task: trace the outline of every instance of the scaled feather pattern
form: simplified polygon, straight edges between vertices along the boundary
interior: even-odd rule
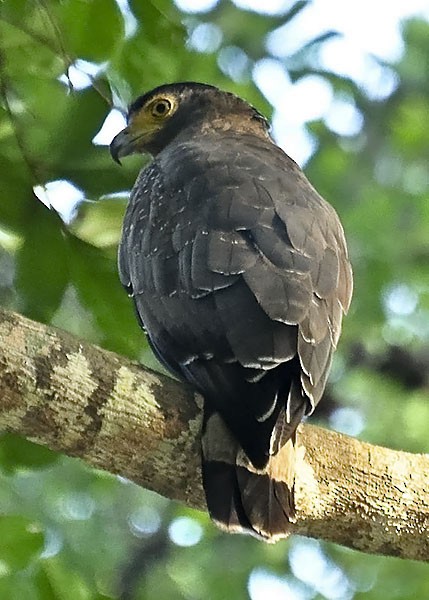
[[[216,522],[230,531],[248,531],[269,541],[287,535],[289,523],[294,520],[294,433],[303,416],[312,412],[322,396],[341,329],[342,318],[351,303],[352,275],[342,226],[334,209],[316,192],[297,165],[270,138],[266,120],[250,105],[233,95],[203,84],[187,83],[162,86],[139,98],[130,109],[128,128],[111,143],[114,158],[136,151],[152,153],[153,161],[141,171],[132,192],[125,217],[119,252],[120,279],[132,296],[139,319],[147,334],[153,351],[172,373],[193,384],[205,399],[202,439],[203,479],[209,512]],[[152,124],[149,110],[162,100],[176,108],[161,124]],[[138,129],[139,124],[148,122],[147,132]]]

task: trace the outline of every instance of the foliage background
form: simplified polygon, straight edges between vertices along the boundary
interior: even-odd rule
[[[133,0],[116,4],[113,0],[2,0],[0,6],[0,304],[42,322],[51,323],[114,351],[154,364],[116,274],[116,249],[127,192],[143,160],[130,158],[121,170],[111,162],[106,146],[92,143],[113,105],[124,108],[132,98],[160,83],[177,80],[202,80],[242,95],[268,115],[274,112],[275,132],[293,157],[297,156],[284,117],[292,128],[294,113],[288,113],[288,94],[282,92],[281,81],[290,79],[289,88],[309,81],[317,84],[308,104],[318,108],[327,89],[330,95],[330,111],[305,118],[305,170],[316,187],[337,208],[345,226],[355,272],[355,294],[325,400],[317,417],[326,424],[372,442],[416,452],[428,452],[429,326],[429,22],[415,17],[402,24],[403,52],[390,62],[368,57],[367,80],[326,68],[321,56],[339,36],[322,30],[292,51],[281,51],[290,34],[299,34],[299,19],[309,2],[284,2],[284,8],[265,15],[225,0],[211,3],[205,11],[187,12],[168,0]],[[206,515],[186,509],[124,481],[4,433],[0,439],[0,598],[85,600],[114,597],[121,571],[128,565],[129,575],[138,579],[138,564],[152,564],[137,588],[137,598],[232,599],[428,599],[429,595],[428,565],[363,554],[318,541],[295,538],[272,547],[244,537],[223,535],[211,525]],[[121,127],[111,115],[108,137]]]

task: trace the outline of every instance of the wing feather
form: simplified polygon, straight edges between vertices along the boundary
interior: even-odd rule
[[[119,255],[121,281],[134,295],[137,310],[158,353],[219,405],[219,409],[239,439],[242,433],[235,425],[237,411],[245,411],[249,431],[263,426],[261,435],[269,437],[257,447],[278,447],[280,437],[273,430],[279,427],[278,412],[282,407],[290,417],[289,438],[304,411],[313,409],[323,393],[334,349],[340,333],[342,316],[349,306],[352,286],[351,273],[342,227],[335,212],[315,191],[293,161],[269,143],[265,146],[250,139],[246,150],[241,139],[239,152],[236,139],[224,135],[223,140],[177,146],[170,153],[162,154],[140,175],[127,212]],[[251,453],[249,432],[244,443]]]

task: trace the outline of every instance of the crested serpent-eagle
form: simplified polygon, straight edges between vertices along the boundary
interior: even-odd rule
[[[352,290],[352,274],[342,227],[334,209],[317,193],[296,164],[270,138],[268,120],[241,98],[208,85],[190,82],[163,85],[139,97],[129,108],[127,127],[112,140],[111,153],[115,161],[131,153],[150,153],[154,159],[139,174],[127,206],[119,252],[120,279],[133,299],[138,318],[158,359],[176,376],[191,383],[204,397],[202,444],[203,483],[209,512],[216,522],[230,531],[248,531],[270,541],[285,535],[294,516],[293,484],[295,431],[302,418],[313,411],[324,391],[333,353],[339,338],[343,313],[349,308]]]

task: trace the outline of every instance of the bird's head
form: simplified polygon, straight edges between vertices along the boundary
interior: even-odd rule
[[[204,128],[208,129],[217,127],[226,129],[237,128],[244,130],[258,129],[266,134],[268,130],[268,122],[260,113],[249,104],[235,95],[206,84],[187,82],[162,85],[139,97],[129,108],[127,119],[127,127],[112,140],[110,147],[111,154],[115,161],[120,162],[120,158],[135,153],[149,153],[155,155],[180,133],[188,129],[192,130]]]

